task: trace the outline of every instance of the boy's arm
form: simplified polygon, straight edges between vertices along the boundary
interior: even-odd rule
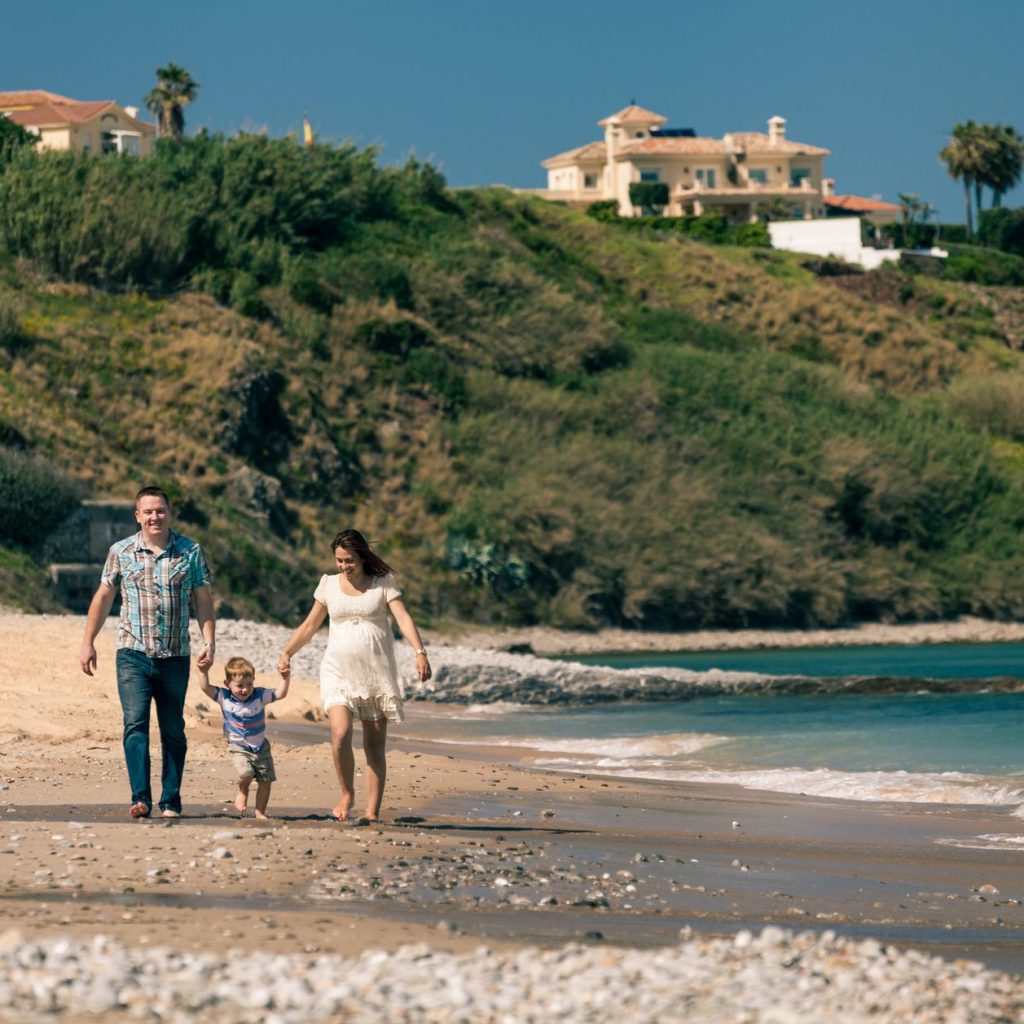
[[[209,667],[204,665],[198,665],[197,661],[197,667],[199,668],[200,682],[200,687],[205,694],[212,699],[216,699],[217,693],[217,688],[210,684],[209,673]]]
[[[283,682],[276,688],[276,693],[275,700],[278,701],[286,697],[289,691],[291,674],[290,667],[288,670],[280,673]]]

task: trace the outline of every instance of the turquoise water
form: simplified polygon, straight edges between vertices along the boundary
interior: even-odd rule
[[[704,671],[713,668],[735,671],[750,671],[778,675],[836,676],[849,675],[888,675],[924,678],[987,678],[999,676],[1024,676],[1024,644],[1012,643],[898,646],[838,647],[769,650],[684,652],[649,655],[605,655],[570,659],[584,663],[618,668],[666,666]]]
[[[590,659],[596,663],[618,667],[670,665],[700,670],[712,667],[778,675],[797,674],[814,676],[899,675],[921,678],[921,691],[886,695],[855,693],[808,695],[719,696],[676,702],[619,704],[599,707],[538,709],[512,705],[474,707],[445,722],[446,739],[506,745],[539,764],[560,770],[676,780],[724,782],[747,787],[843,798],[1024,806],[1024,693],[928,693],[925,678],[980,678],[1022,675],[1022,645],[998,644],[902,648],[837,648]]]

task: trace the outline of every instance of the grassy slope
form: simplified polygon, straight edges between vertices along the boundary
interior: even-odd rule
[[[682,239],[628,234],[556,207],[488,191],[461,195],[458,210],[412,232],[390,222],[365,226],[350,246],[320,254],[316,270],[331,303],[301,304],[282,287],[262,291],[267,316],[250,320],[197,293],[162,299],[114,295],[42,279],[9,262],[0,289],[18,309],[26,340],[7,353],[0,379],[0,421],[100,494],[128,494],[143,480],[173,481],[185,529],[205,542],[219,573],[219,591],[237,612],[295,618],[325,563],[324,542],[341,526],[358,522],[413,583],[414,603],[434,617],[499,617],[577,626],[611,622],[661,627],[714,623],[832,623],[853,617],[925,617],[963,612],[1024,615],[1019,527],[1024,414],[1012,315],[1021,293],[886,274],[820,281],[789,254],[709,247]],[[26,583],[24,556],[12,551],[0,561],[0,601],[41,608],[46,590]],[[996,385],[1004,391],[996,409],[988,399]]]

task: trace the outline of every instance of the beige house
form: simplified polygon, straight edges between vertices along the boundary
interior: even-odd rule
[[[629,199],[629,185],[634,182],[664,182],[669,189],[668,215],[699,214],[710,211],[723,213],[732,223],[754,222],[768,207],[777,213],[781,204],[792,218],[823,217],[823,165],[828,149],[786,139],[786,119],[776,116],[768,120],[768,132],[729,132],[720,139],[698,136],[690,129],[666,129],[666,118],[634,104],[598,122],[605,138],[549,158],[541,164],[548,170],[548,187],[538,192],[546,198],[582,205],[599,200],[616,200],[621,215],[628,216],[636,213]]]
[[[0,113],[39,137],[39,148],[65,150],[71,149],[95,153],[124,153],[134,155],[150,155],[157,131],[154,124],[140,120],[138,107],[122,107],[112,100],[82,102],[41,90],[0,93]]]

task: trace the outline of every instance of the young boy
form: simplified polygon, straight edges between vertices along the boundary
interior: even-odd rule
[[[265,734],[265,706],[286,696],[290,685],[290,673],[282,673],[283,684],[276,689],[255,686],[255,668],[249,661],[240,657],[233,657],[225,665],[225,687],[216,687],[210,684],[208,667],[200,667],[201,687],[206,695],[220,704],[224,719],[224,732],[238,777],[238,792],[234,805],[241,815],[246,812],[251,784],[256,779],[255,817],[260,820],[268,820],[266,812],[272,785],[276,778],[270,743]]]

